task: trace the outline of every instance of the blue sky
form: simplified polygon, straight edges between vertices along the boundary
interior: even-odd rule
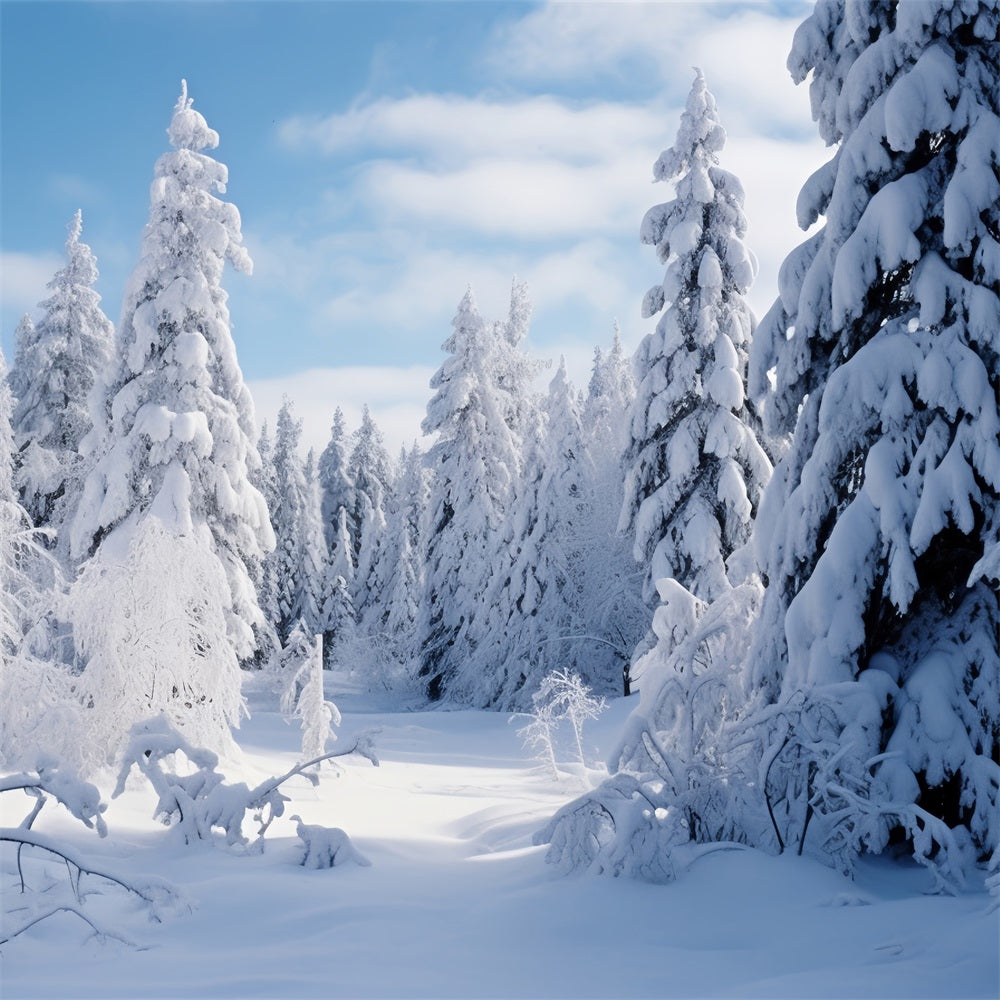
[[[748,239],[762,266],[751,300],[759,315],[774,299],[779,261],[801,237],[794,225],[794,195],[825,155],[809,116],[807,89],[793,86],[783,65],[794,29],[809,10],[804,4],[384,2],[50,3],[0,2],[2,153],[0,232],[3,349],[11,357],[15,323],[45,295],[44,283],[60,265],[66,222],[81,207],[85,239],[98,255],[104,310],[117,323],[122,287],[136,260],[155,159],[167,149],[165,130],[184,76],[196,106],[222,137],[215,155],[231,170],[227,197],[240,209],[254,276],[231,273],[226,282],[240,360],[262,418],[271,418],[286,391],[306,421],[306,443],[321,446],[338,403],[355,425],[362,403],[369,401],[392,446],[414,437],[455,307],[470,282],[485,315],[502,315],[513,275],[528,281],[535,307],[530,346],[539,357],[566,355],[572,375],[583,382],[594,344],[608,344],[616,319],[631,350],[650,327],[638,313],[643,294],[663,274],[652,250],[637,243],[644,210],[670,197],[668,186],[650,184],[652,162],[672,141],[695,64],[703,68],[730,137],[722,163],[744,180],[751,229]]]

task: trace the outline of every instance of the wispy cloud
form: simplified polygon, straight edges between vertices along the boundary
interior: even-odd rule
[[[278,137],[287,147],[303,151],[318,150],[328,155],[355,156],[358,152],[374,154],[403,148],[442,169],[469,162],[510,158],[553,159],[578,163],[602,162],[620,156],[622,150],[655,134],[658,117],[643,105],[604,101],[575,102],[548,95],[503,100],[446,94],[423,93],[396,99],[385,98],[352,106],[349,110],[324,116],[294,116],[279,125]]]
[[[15,321],[26,312],[37,314],[37,304],[46,297],[46,285],[64,264],[63,256],[53,253],[32,254],[20,252],[2,252],[0,256],[0,302],[6,324],[12,316]]]

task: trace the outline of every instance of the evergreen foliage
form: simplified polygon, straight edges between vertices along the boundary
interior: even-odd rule
[[[18,482],[23,503],[34,524],[54,530],[61,556],[68,556],[68,532],[63,530],[79,496],[87,468],[79,447],[93,425],[87,403],[97,379],[111,358],[114,328],[99,306],[100,296],[92,289],[98,277],[96,261],[88,245],[80,241],[82,217],[78,210],[69,225],[66,246],[67,265],[49,282],[50,296],[39,304],[44,314],[36,325],[26,320],[18,328],[16,367],[10,378],[19,398],[12,418],[18,455]]]
[[[141,259],[128,284],[114,359],[94,393],[94,429],[83,447],[93,462],[72,527],[72,554],[88,561],[73,591],[72,615],[79,646],[88,659],[88,684],[107,709],[94,713],[108,728],[97,736],[102,753],[111,753],[136,719],[163,710],[202,745],[226,745],[241,708],[237,662],[255,652],[254,626],[263,621],[253,579],[256,563],[274,542],[264,499],[248,478],[257,465],[252,405],[237,364],[221,277],[226,260],[249,272],[237,209],[214,196],[225,189],[227,169],[199,151],[217,145],[218,136],[192,107],[184,84],[167,133],[175,150],[157,160]],[[136,643],[150,655],[136,658],[128,644]]]
[[[501,325],[487,323],[479,313],[470,288],[460,302],[453,324],[453,332],[442,347],[449,355],[430,383],[434,392],[423,423],[424,434],[438,436],[426,458],[432,477],[426,537],[426,587],[421,627],[421,674],[433,699],[445,695],[471,703],[488,704],[488,681],[469,667],[482,635],[482,604],[513,495],[518,465],[517,444],[506,419],[511,412],[499,379],[510,370],[508,340]]]
[[[960,865],[959,841],[969,836],[978,854],[995,852],[1000,838],[1000,609],[998,605],[1000,446],[997,381],[1000,362],[1000,170],[997,151],[1000,105],[997,47],[1000,13],[995,5],[924,2],[848,5],[822,0],[797,32],[788,65],[797,82],[812,74],[811,101],[822,137],[837,150],[800,192],[797,217],[804,228],[823,215],[825,224],[784,262],[779,299],[763,322],[752,356],[751,391],[761,400],[770,430],[795,434],[762,506],[755,539],[769,582],[750,660],[754,675],[780,708],[775,727],[787,733],[772,792],[786,839],[807,839],[848,864],[859,851],[882,851],[893,838],[906,838],[918,859],[952,872]]]
[[[654,246],[667,268],[663,281],[649,290],[642,305],[645,317],[663,313],[654,332],[643,340],[635,357],[639,385],[631,417],[630,441],[626,454],[627,482],[619,529],[634,533],[634,556],[647,570],[644,597],[652,601],[657,580],[672,576],[703,600],[711,600],[727,588],[726,559],[745,542],[771,465],[756,439],[743,391],[748,347],[754,320],[744,297],[756,272],[756,261],[742,242],[746,229],[743,188],[735,176],[719,167],[719,155],[726,141],[714,100],[698,70],[673,147],[662,153],[654,166],[654,179],[673,182],[677,197],[648,211],[641,226],[641,241]]]

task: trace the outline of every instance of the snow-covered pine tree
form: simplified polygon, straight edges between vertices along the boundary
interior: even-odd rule
[[[354,501],[353,519],[357,530],[353,538],[356,559],[353,598],[361,633],[376,637],[381,635],[385,608],[387,578],[392,568],[387,559],[383,562],[383,551],[386,538],[386,510],[392,499],[395,475],[391,459],[384,446],[384,439],[368,408],[365,404],[360,425],[355,435],[347,472],[353,485]]]
[[[582,421],[587,437],[588,449],[595,464],[602,469],[613,469],[613,477],[620,480],[623,453],[628,442],[628,418],[635,400],[636,387],[630,358],[626,356],[621,340],[618,325],[615,321],[611,350],[605,355],[600,346],[595,347],[591,378],[583,404]]]
[[[275,485],[275,500],[271,515],[276,542],[274,550],[268,557],[270,577],[274,587],[274,617],[271,622],[282,646],[286,645],[297,620],[303,616],[304,576],[303,532],[307,497],[307,485],[299,450],[302,422],[294,416],[292,404],[286,395],[278,412],[272,460]]]
[[[271,662],[280,651],[281,645],[272,623],[277,620],[277,585],[272,551],[257,559],[254,565],[254,579],[263,620],[253,626],[255,641],[254,664],[260,668]],[[250,475],[250,480],[264,498],[273,530],[273,514],[278,504],[278,498],[274,465],[274,446],[266,421],[263,421],[257,443],[257,448],[260,464]]]
[[[530,710],[533,695],[545,677],[556,667],[584,669],[593,643],[579,616],[581,567],[588,554],[581,550],[580,528],[586,494],[583,486],[590,472],[575,395],[562,358],[546,399],[545,421],[526,443],[528,454],[517,500],[509,514],[512,565],[494,577],[487,595],[485,636],[477,651],[482,686],[489,692],[488,703],[506,710]]]
[[[641,697],[612,756],[615,773],[593,793],[560,811],[541,838],[551,843],[549,859],[564,867],[586,865],[603,872],[664,880],[674,877],[673,853],[679,845],[740,835],[753,840],[761,828],[748,832],[755,811],[742,801],[758,777],[744,750],[731,753],[727,728],[737,724],[747,696],[740,668],[761,587],[746,557],[751,520],[771,468],[755,434],[756,419],[744,400],[744,379],[753,318],[743,298],[755,266],[741,239],[745,230],[740,182],[717,165],[725,137],[701,72],[697,72],[674,147],[662,154],[654,169],[656,179],[676,179],[676,200],[650,210],[643,222],[642,239],[655,245],[668,266],[664,282],[647,293],[643,311],[651,315],[670,303],[655,331],[644,340],[637,357],[641,381],[632,416],[630,457],[632,467],[620,524],[636,529],[636,557],[647,557],[660,602],[653,615],[651,635],[636,649],[634,674],[641,678]]]
[[[111,358],[114,330],[100,307],[100,297],[92,288],[99,274],[90,247],[81,241],[82,217],[79,210],[70,222],[66,244],[66,265],[49,281],[50,296],[39,304],[44,313],[37,324],[21,324],[18,329],[17,370],[11,376],[19,394],[13,417],[15,440],[18,451],[18,481],[23,504],[36,525],[54,530],[60,555],[68,558],[69,540],[64,528],[79,497],[86,470],[78,448],[93,425],[87,403],[97,378]]]
[[[323,634],[324,669],[331,669],[342,662],[345,656],[351,660],[345,666],[353,669],[354,646],[357,622],[352,595],[352,585],[354,576],[353,545],[348,531],[346,508],[341,506],[337,520],[338,528],[329,557],[322,615],[326,628]]]
[[[291,629],[288,640],[280,654],[278,665],[281,683],[280,708],[285,721],[300,720],[302,735],[302,760],[308,761],[325,754],[328,739],[337,738],[331,727],[341,725],[341,715],[335,704],[325,700],[323,682],[323,654],[321,637],[309,632],[305,623],[300,618]]]
[[[755,536],[769,583],[750,658],[756,681],[772,696],[770,746],[781,749],[766,790],[784,843],[825,851],[847,865],[860,850],[879,852],[895,837],[910,841],[916,857],[954,877],[966,842],[980,855],[995,852],[1000,841],[1000,614],[997,589],[1000,576],[1000,218],[998,5],[927,0],[868,4],[821,0],[796,34],[788,65],[797,82],[811,74],[812,107],[822,137],[837,149],[799,194],[798,219],[805,229],[823,215],[824,225],[787,258],[780,276],[780,298],[762,323],[751,357],[751,393],[762,402],[770,431],[795,435],[763,500]]]
[[[383,563],[392,569],[387,585],[383,629],[391,662],[384,665],[391,670],[391,675],[384,678],[385,683],[398,688],[406,682],[415,679],[419,642],[420,603],[423,595],[422,526],[426,513],[429,481],[423,454],[415,441],[411,450],[401,449],[399,461],[400,474],[387,519],[389,526]]]
[[[318,464],[318,474],[322,497],[322,515],[328,550],[332,552],[338,538],[340,511],[342,507],[347,513],[347,528],[353,544],[357,534],[357,526],[352,520],[355,501],[353,485],[348,474],[348,442],[343,410],[338,406],[335,410],[331,428],[330,440],[320,456]]]
[[[309,449],[304,467],[305,493],[301,531],[302,560],[299,604],[305,626],[311,636],[325,633],[329,627],[325,607],[325,596],[329,558],[323,528],[321,510],[321,499],[314,450]]]
[[[6,362],[0,350],[0,581],[0,767],[9,770],[38,768],[43,757],[74,769],[79,763],[78,748],[82,738],[79,701],[74,697],[71,677],[57,656],[48,655],[47,615],[63,584],[53,560],[45,551],[19,499],[14,479],[14,439],[11,421],[14,404],[8,384]]]
[[[479,314],[470,288],[459,304],[452,333],[442,347],[449,355],[430,383],[435,392],[422,425],[425,434],[438,436],[426,457],[432,480],[425,537],[425,595],[422,608],[420,677],[424,678],[431,698],[446,696],[482,706],[489,702],[489,687],[471,666],[473,653],[481,637],[483,599],[497,558],[497,546],[510,505],[518,462],[516,442],[507,421],[508,405],[498,380],[507,370],[508,341],[500,324],[487,324]]]
[[[512,284],[508,315],[502,325],[502,339],[496,343],[498,357],[496,382],[505,404],[505,419],[516,441],[522,441],[534,434],[539,418],[539,402],[532,388],[535,378],[549,363],[535,360],[524,353],[523,344],[529,332],[532,310],[527,284],[514,277]]]
[[[28,358],[34,347],[36,337],[34,321],[29,313],[24,313],[15,331],[15,358],[13,366],[8,370],[7,381],[12,395],[10,421],[13,421],[13,407],[18,399],[27,393],[29,386],[30,373],[27,369],[31,366]]]
[[[266,504],[247,476],[257,463],[251,403],[237,365],[221,278],[226,260],[245,272],[252,266],[242,243],[238,210],[214,196],[225,189],[227,169],[199,151],[217,145],[218,136],[191,106],[184,83],[167,133],[174,150],[157,161],[141,258],[126,289],[115,357],[94,392],[94,430],[84,444],[94,459],[72,527],[72,555],[89,559],[88,570],[73,587],[73,617],[96,699],[108,710],[94,713],[114,728],[100,735],[102,750],[111,753],[136,719],[164,711],[191,736],[224,745],[240,711],[238,660],[254,653],[253,625],[262,619],[251,574],[255,561],[274,544]],[[131,656],[120,643],[140,641],[150,657]],[[170,610],[163,606],[164,592],[173,587]],[[168,610],[182,618],[168,623]]]
[[[626,454],[627,481],[619,528],[634,534],[634,556],[648,570],[644,590],[647,601],[654,601],[656,580],[672,576],[702,600],[712,600],[727,588],[726,559],[747,540],[760,495],[770,473],[770,462],[757,441],[744,393],[744,374],[753,318],[744,296],[755,275],[756,262],[743,243],[746,226],[743,189],[736,177],[718,165],[726,137],[701,71],[697,71],[673,148],[662,153],[654,166],[654,180],[674,182],[675,199],[650,209],[641,225],[641,241],[655,247],[666,268],[665,278],[646,293],[642,314],[652,317],[666,308],[656,327],[641,343],[635,360],[639,386],[631,417],[630,441]]]
[[[617,528],[624,498],[623,465],[630,413],[636,393],[630,358],[625,354],[616,322],[611,349],[606,353],[596,346],[591,377],[580,411],[584,445],[589,456],[589,474],[581,483],[587,496],[579,512],[580,549],[587,554],[580,566],[579,616],[596,641],[593,665],[582,670],[596,690],[608,693],[612,670],[625,674],[634,650],[649,626],[650,612],[643,599],[644,568],[637,565],[632,554],[632,540]]]

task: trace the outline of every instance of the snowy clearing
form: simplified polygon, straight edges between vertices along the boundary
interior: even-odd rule
[[[293,799],[271,827],[263,856],[203,845],[178,846],[150,820],[154,797],[138,783],[109,806],[107,839],[101,840],[55,807],[47,806],[34,829],[65,838],[78,852],[117,872],[154,874],[172,881],[189,901],[155,923],[116,889],[87,899],[86,909],[124,930],[141,948],[99,939],[71,914],[49,918],[0,950],[3,997],[627,997],[762,996],[997,997],[999,916],[979,883],[958,897],[926,895],[931,879],[922,869],[881,860],[865,863],[855,883],[811,861],[742,851],[705,856],[674,884],[663,886],[584,876],[556,877],[530,839],[557,807],[582,790],[581,779],[569,776],[555,784],[526,755],[507,715],[474,711],[384,712],[335,683],[329,691],[344,713],[341,742],[355,732],[378,727],[379,769],[357,758],[326,774],[317,789],[296,778],[284,789]],[[246,690],[254,716],[239,731],[246,759],[227,776],[252,783],[287,770],[297,759],[299,728],[283,723],[272,694],[251,683]],[[308,824],[342,827],[371,864],[312,871],[297,866],[302,850],[291,814]],[[620,731],[633,702],[616,701],[585,735],[597,758]],[[19,894],[13,851],[3,854],[4,922],[15,920]],[[35,888],[65,879],[60,863],[32,861],[25,868]],[[3,825],[19,823],[20,801],[8,795]]]

